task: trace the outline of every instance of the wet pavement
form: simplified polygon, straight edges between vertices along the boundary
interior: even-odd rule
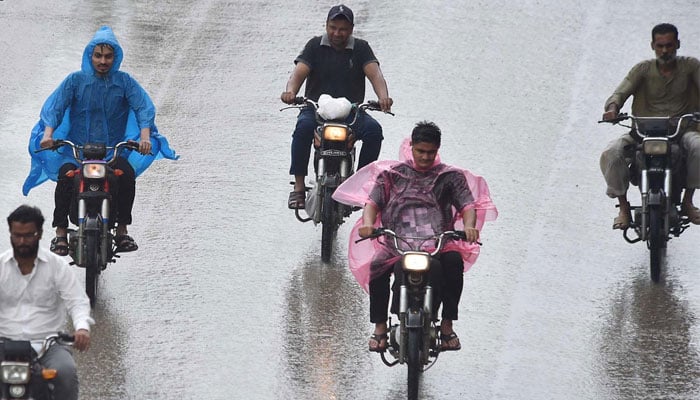
[[[149,91],[158,109],[156,123],[182,157],[177,161],[158,161],[138,179],[132,234],[140,244],[139,252],[123,255],[102,277],[91,350],[78,356],[82,399],[170,398],[331,399],[405,399],[405,367],[388,368],[365,349],[369,333],[368,300],[347,269],[346,255],[349,223],[341,227],[332,261],[320,262],[320,227],[298,222],[287,208],[289,149],[295,111],[280,112],[279,98],[297,55],[308,38],[322,33],[329,3],[268,1],[126,1],[102,2],[7,0],[0,2],[0,158],[3,168],[0,184],[0,210],[5,216],[20,203],[36,204],[50,217],[53,207],[53,183],[46,183],[22,197],[21,186],[30,166],[26,141],[44,100],[68,73],[79,68],[83,48],[100,25],[110,24],[126,52],[122,66]],[[387,78],[396,116],[376,115],[386,134],[381,159],[396,158],[399,144],[418,120],[433,120],[443,129],[442,161],[471,169],[486,178],[501,216],[484,228],[481,259],[466,275],[459,320],[454,323],[464,349],[444,356],[422,378],[421,399],[686,399],[700,397],[699,323],[700,271],[697,264],[700,229],[691,229],[669,244],[668,264],[660,285],[648,282],[648,254],[642,244],[630,245],[610,229],[615,211],[598,169],[598,157],[607,142],[624,132],[623,128],[597,125],[605,99],[636,62],[654,56],[649,46],[651,27],[660,22],[674,22],[680,29],[681,55],[700,56],[700,27],[695,22],[696,6],[690,2],[617,1],[435,2],[360,1],[348,4],[355,12],[355,36],[369,40]],[[43,246],[53,236],[47,223]],[[1,249],[10,246],[8,236],[0,238]]]

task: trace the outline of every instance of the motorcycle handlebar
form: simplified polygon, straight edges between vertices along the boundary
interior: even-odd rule
[[[598,123],[605,123],[618,124],[626,120],[631,120],[636,125],[638,125],[638,121],[651,120],[669,120],[669,126],[673,126],[672,121],[677,118],[677,121],[674,133],[665,136],[669,138],[675,138],[681,131],[681,127],[684,121],[688,120],[694,122],[700,122],[700,112],[695,112],[682,115],[678,117],[638,117],[624,113],[620,113],[614,118],[606,120],[599,120]],[[646,132],[636,129],[635,130],[638,137],[643,138],[647,136]],[[622,125],[631,129],[633,126]]]
[[[68,140],[55,140],[53,145],[49,147],[33,151],[37,153],[48,150],[56,151],[63,146],[67,146],[71,147],[74,159],[80,163],[84,160],[80,156],[80,151],[85,147],[82,145],[78,145]],[[107,161],[111,165],[118,156],[119,150],[123,148],[135,150],[139,150],[139,143],[132,140],[118,142],[115,146],[107,146],[106,149],[113,149],[114,151],[112,158]]]
[[[294,98],[293,106],[283,108],[282,110],[289,108],[299,108],[305,106],[310,106],[314,108],[314,109],[318,109],[318,103],[308,98],[299,96]],[[378,101],[374,100],[370,100],[360,104],[353,104],[353,108],[356,108],[360,110],[381,111],[381,107]],[[388,111],[384,113],[394,116],[394,113]]]
[[[395,249],[402,255],[404,251],[400,249],[398,242],[400,241],[407,243],[406,239],[412,239],[422,241],[427,241],[433,239],[438,242],[434,251],[429,254],[432,256],[436,255],[442,248],[446,239],[466,240],[466,232],[457,230],[446,231],[439,234],[427,237],[403,237],[388,228],[379,227],[373,230],[373,231],[369,236],[356,240],[355,244],[368,239],[374,239],[381,236],[386,236],[393,239]],[[475,243],[481,246],[483,243],[476,241]]]

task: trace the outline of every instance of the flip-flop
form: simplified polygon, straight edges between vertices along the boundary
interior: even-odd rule
[[[116,252],[130,252],[138,250],[138,246],[132,237],[128,235],[116,235],[114,239],[116,246]]]
[[[385,333],[381,334],[373,334],[370,336],[370,340],[374,340],[377,344],[375,347],[369,346],[369,351],[381,353],[386,351],[387,344],[388,340],[388,335]],[[384,343],[383,347],[382,343]]]
[[[51,240],[50,245],[50,251],[60,256],[65,256],[69,254],[69,245],[67,237],[58,236]]]
[[[305,191],[293,191],[289,193],[288,205],[289,209],[305,209]]]
[[[612,229],[618,229],[623,230],[628,228],[630,224],[630,216],[626,214],[620,214],[614,219],[614,223],[613,224]]]
[[[461,344],[457,335],[454,331],[448,334],[440,333],[440,339],[441,343],[440,347],[440,351],[457,351],[461,349]],[[449,346],[448,343],[456,339],[458,344],[455,346]]]
[[[691,223],[695,224],[696,225],[700,225],[700,210],[697,209],[699,208],[693,207],[689,210],[688,208],[682,207],[681,208],[681,215],[687,216]]]

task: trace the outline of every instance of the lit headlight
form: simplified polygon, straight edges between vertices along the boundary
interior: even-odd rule
[[[105,177],[106,168],[104,164],[94,163],[88,163],[83,166],[83,175],[85,178],[98,179]]]
[[[348,135],[348,128],[344,126],[334,125],[327,125],[323,127],[323,136],[325,140],[334,141],[345,141]]]
[[[411,272],[423,272],[428,270],[430,265],[430,256],[423,252],[406,252],[403,257],[403,266],[404,270]]]
[[[649,155],[662,155],[667,154],[668,150],[668,140],[665,138],[656,138],[652,139],[647,139],[643,141],[643,153]]]
[[[5,361],[0,366],[1,370],[2,382],[9,384],[25,384],[29,382],[30,374],[30,368],[28,363],[24,362],[17,362]]]

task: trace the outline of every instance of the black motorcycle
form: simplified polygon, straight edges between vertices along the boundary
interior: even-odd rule
[[[360,112],[365,110],[382,111],[379,103],[375,101],[352,105],[349,115],[339,119],[326,120],[318,114],[319,104],[310,99],[298,96],[295,100],[295,106],[287,107],[282,109],[311,107],[315,112],[318,125],[315,131],[314,140],[314,166],[316,175],[313,187],[306,187],[306,194],[305,209],[306,217],[302,216],[299,209],[295,210],[296,218],[302,222],[312,221],[316,224],[322,223],[321,260],[327,263],[331,258],[333,241],[339,227],[352,212],[352,207],[337,202],[332,198],[332,194],[338,186],[354,173],[356,156],[355,145],[356,140],[351,127],[356,121]]]
[[[631,129],[630,135],[637,140],[634,158],[630,166],[632,184],[638,186],[641,196],[641,206],[631,206],[632,220],[628,228],[623,231],[623,236],[627,242],[634,243],[642,241],[646,242],[650,257],[650,273],[652,281],[659,282],[661,266],[664,259],[668,241],[673,237],[678,237],[690,226],[689,217],[682,216],[680,210],[685,178],[685,166],[679,142],[683,132],[691,125],[697,124],[700,120],[700,113],[686,114],[679,117],[636,117],[622,113],[614,119],[598,122],[607,122],[620,125]],[[628,119],[631,124],[623,124]]]
[[[78,169],[68,172],[74,180],[75,194],[71,207],[70,220],[77,226],[77,230],[69,228],[69,253],[73,261],[72,264],[85,269],[85,286],[92,308],[95,305],[99,276],[109,263],[115,262],[118,257],[116,244],[114,240],[114,222],[111,218],[115,209],[112,197],[112,189],[116,184],[116,175],[123,173],[112,167],[121,149],[138,150],[138,143],[133,141],[121,142],[112,147],[101,143],[90,143],[80,146],[66,140],[57,140],[52,147],[36,151],[55,150],[68,145],[72,150],[72,155],[79,165]],[[105,160],[109,149],[115,150],[111,159]]]
[[[53,369],[45,369],[40,360],[49,348],[57,344],[66,345],[72,345],[75,336],[63,333],[58,333],[49,336],[44,340],[41,348],[37,353],[32,347],[30,341],[18,340],[12,340],[5,338],[0,338],[0,399],[4,400],[19,399],[50,400],[54,398],[52,392],[53,386],[51,381],[57,377],[57,371]]]
[[[414,237],[400,236],[393,231],[385,228],[376,228],[370,236],[357,240],[357,242],[382,236],[386,238],[401,256],[400,268],[394,268],[395,272],[401,270],[394,279],[398,284],[398,324],[393,324],[389,319],[389,338],[386,351],[393,357],[392,361],[388,360],[384,352],[379,353],[385,365],[392,367],[398,364],[406,364],[408,369],[407,373],[408,399],[417,399],[420,375],[435,364],[440,353],[441,346],[440,327],[437,323],[437,316],[433,314],[434,298],[433,282],[429,282],[429,270],[439,261],[436,257],[448,240],[466,240],[465,232],[461,231],[447,231],[437,235],[425,237]],[[424,243],[434,242],[434,250],[429,252],[422,250]]]

